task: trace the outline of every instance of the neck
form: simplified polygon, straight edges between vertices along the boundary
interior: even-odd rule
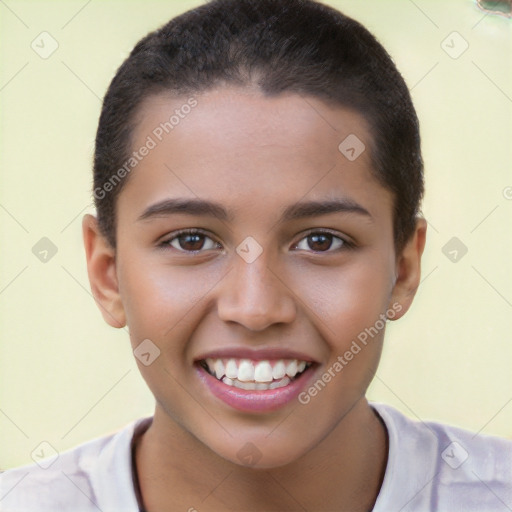
[[[381,486],[385,471],[388,449],[387,431],[381,421],[363,397],[333,430],[314,448],[292,463],[282,467],[267,469],[255,469],[239,466],[219,456],[170,419],[158,407],[152,424],[136,445],[136,465],[144,506],[147,512],[171,510],[199,510],[203,512],[232,509],[249,511],[276,510],[349,510],[366,512],[372,509]]]

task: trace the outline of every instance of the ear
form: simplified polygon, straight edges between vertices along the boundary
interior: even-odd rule
[[[110,244],[103,235],[99,229],[97,219],[91,215],[85,215],[82,222],[83,237],[86,255],[88,275],[91,287],[92,293],[105,321],[110,325],[117,328],[123,328],[126,324],[126,319],[123,305],[120,297],[116,269],[115,249]]]
[[[427,221],[423,218],[418,218],[416,222],[416,227],[414,233],[410,238],[397,258],[396,267],[396,278],[391,297],[389,307],[396,311],[396,315],[391,319],[395,320],[402,317],[409,309],[420,283],[421,271],[421,259],[425,245],[426,239]],[[398,304],[402,307],[398,310],[396,306]]]

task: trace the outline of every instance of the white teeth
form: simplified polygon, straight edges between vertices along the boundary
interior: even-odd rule
[[[213,364],[215,374],[218,380],[219,379],[220,380],[225,374],[225,370],[224,365],[221,359],[216,359],[214,365]],[[211,368],[210,364],[208,366]]]
[[[286,369],[285,365],[283,361],[278,361],[274,367],[273,368],[272,373],[273,379],[279,379],[283,378],[286,374]]]
[[[229,359],[226,365],[225,372],[226,376],[232,379],[238,378],[238,370],[236,362],[234,359]]]
[[[296,360],[291,360],[287,366],[286,371],[286,373],[287,375],[292,378],[297,374],[298,365]]]
[[[272,367],[268,361],[260,361],[256,366],[254,372],[254,380],[259,383],[272,382],[273,378],[273,371]]]
[[[238,380],[243,382],[254,381],[254,373],[255,371],[254,366],[251,361],[247,360],[242,360],[239,365],[238,370]]]
[[[247,382],[243,382],[235,379],[233,382],[233,386],[241,389],[250,390],[254,390],[255,388],[255,384],[253,383]]]
[[[284,377],[284,378],[276,382],[273,382],[269,384],[269,389],[274,389],[286,386],[287,385],[290,383],[290,379],[288,377]]]
[[[240,388],[245,389],[274,389],[267,384],[279,384],[287,379],[289,383],[298,373],[302,373],[311,363],[294,359],[272,361],[267,360],[257,361],[252,361],[248,359],[237,359],[233,358],[227,359],[208,358],[204,361],[210,373],[218,379]],[[247,384],[250,387],[238,385],[241,383]]]
[[[242,382],[236,379],[233,380],[227,377],[222,378],[222,382],[226,384],[240,389],[249,390],[264,390],[275,389],[286,386],[290,383],[290,378],[286,377],[278,381],[274,381],[270,383],[246,382]]]

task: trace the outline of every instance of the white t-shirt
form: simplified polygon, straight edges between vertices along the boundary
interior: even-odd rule
[[[389,437],[389,453],[384,481],[372,512],[422,512],[426,511],[447,512],[495,512],[512,510],[512,441],[478,434],[438,423],[413,421],[388,405],[371,403],[386,425]],[[132,423],[116,434],[91,441],[61,454],[55,459],[45,459],[36,464],[9,470],[0,475],[0,511],[7,512],[139,512],[132,471],[132,442],[134,435],[139,435],[147,429],[152,418],[144,418]]]

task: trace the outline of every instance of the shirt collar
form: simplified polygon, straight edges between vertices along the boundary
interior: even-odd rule
[[[134,483],[134,476],[132,470],[132,440],[147,430],[152,421],[152,417],[146,417],[133,422],[115,435],[102,451],[91,473],[91,482],[97,504],[103,512],[117,512],[121,510],[128,512],[139,512],[140,509],[137,500]]]

